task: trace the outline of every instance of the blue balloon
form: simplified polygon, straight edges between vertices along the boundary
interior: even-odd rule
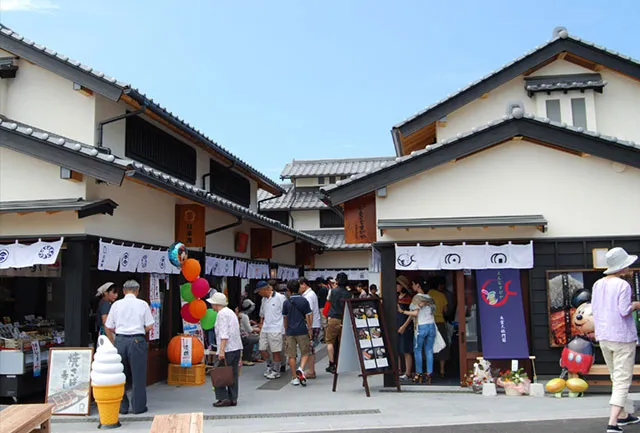
[[[184,244],[180,242],[175,242],[171,244],[168,250],[168,257],[170,262],[175,266],[182,269],[182,264],[187,260],[188,256],[187,250]]]

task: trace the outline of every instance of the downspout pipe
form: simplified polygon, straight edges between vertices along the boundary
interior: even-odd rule
[[[112,123],[129,117],[136,116],[145,113],[146,107],[144,104],[140,109],[120,115],[111,118],[103,121],[99,122],[97,130],[98,131],[97,144],[97,148],[104,150],[111,154],[111,149],[103,147],[103,129],[104,125]]]
[[[284,246],[294,243],[299,239],[295,238],[292,240],[283,242],[272,246],[272,249],[278,248]]]

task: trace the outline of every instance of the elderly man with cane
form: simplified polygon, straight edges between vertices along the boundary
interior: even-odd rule
[[[115,334],[115,345],[122,359],[127,384],[132,390],[131,404],[134,414],[139,414],[147,412],[146,380],[147,376],[147,356],[148,346],[145,334],[151,330],[154,322],[149,305],[144,301],[137,298],[140,286],[136,280],[128,280],[123,285],[124,298],[113,303],[109,312],[105,325],[108,337],[113,341],[113,334]],[[126,415],[129,411],[129,399],[126,392],[121,402],[120,413]]]

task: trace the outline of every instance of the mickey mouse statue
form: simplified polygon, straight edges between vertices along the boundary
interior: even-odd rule
[[[583,289],[578,291],[573,295],[571,303],[575,310],[572,318],[571,329],[577,330],[578,335],[572,338],[564,348],[561,355],[560,364],[562,371],[559,379],[554,379],[547,384],[547,391],[555,393],[558,398],[565,386],[570,390],[569,397],[580,397],[588,387],[588,383],[580,376],[587,375],[594,361],[594,354],[593,341],[595,337],[595,330],[592,313],[591,302],[591,293]],[[569,379],[564,381],[565,376]]]

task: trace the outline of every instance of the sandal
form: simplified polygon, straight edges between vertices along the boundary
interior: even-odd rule
[[[424,376],[418,373],[415,373],[412,379],[413,384],[414,383],[417,383],[422,384],[423,377]]]
[[[421,376],[421,381],[420,383],[424,382],[423,381],[423,379],[425,383],[430,385],[432,382],[432,375],[427,373],[426,373]]]

